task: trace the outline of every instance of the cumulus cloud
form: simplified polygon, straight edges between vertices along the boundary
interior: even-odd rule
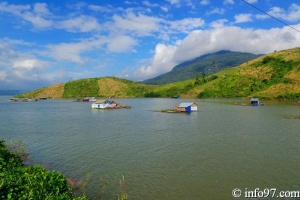
[[[153,34],[153,32],[158,31],[160,26],[161,19],[156,17],[153,17],[142,14],[136,14],[132,12],[127,12],[124,16],[116,15],[113,16],[113,20],[114,28],[117,30],[126,32],[130,32],[139,36],[145,36]]]
[[[149,64],[138,68],[131,78],[138,80],[143,80],[148,79],[169,71],[176,65],[184,61],[189,60],[204,54],[216,52],[220,50],[228,50],[246,52],[257,54],[263,54],[272,52],[275,50],[281,50],[295,47],[296,46],[300,46],[300,35],[290,28],[291,27],[276,28],[268,30],[262,29],[252,30],[254,29],[245,29],[234,26],[225,27],[208,30],[199,30],[191,32],[187,37],[173,45],[158,44],[155,49],[154,57]],[[300,24],[294,26],[300,28]]]
[[[151,65],[147,65],[140,67],[135,73],[134,71],[134,75],[137,79],[137,77],[141,78],[145,77],[149,77],[157,75],[160,73],[162,73],[170,71],[174,66],[175,62],[173,61],[174,59],[174,54],[176,51],[177,47],[174,45],[157,44],[155,50],[155,54],[153,59]]]
[[[241,23],[248,22],[252,21],[252,15],[250,14],[238,14],[240,15],[236,15],[234,16],[235,20],[235,23]]]
[[[48,45],[47,50],[43,54],[59,61],[69,61],[81,65],[85,63],[84,59],[81,56],[82,53],[88,52],[96,48],[100,48],[104,41],[103,39],[88,39],[90,40],[85,40],[74,43],[63,43],[55,45]]]
[[[185,33],[189,32],[194,29],[202,26],[206,23],[200,18],[186,18],[181,20],[171,21],[169,22],[170,26],[168,27],[172,30],[175,30],[181,32],[185,32]]]
[[[296,4],[291,4],[288,11],[285,10],[279,7],[272,7],[268,13],[269,14],[275,17],[286,20],[287,21],[292,22],[296,21],[300,19],[300,6]]]
[[[115,53],[126,52],[134,52],[134,47],[137,43],[137,41],[131,37],[124,35],[117,35],[115,36],[107,37],[91,38],[76,42],[70,43],[62,43],[54,45],[52,44],[47,46],[47,50],[42,53],[42,55],[50,57],[58,61],[66,61],[75,63],[79,65],[82,65],[86,63],[85,57],[82,55],[89,52],[98,50],[107,47],[107,51]]]
[[[108,42],[107,47],[108,51],[113,52],[123,52],[134,51],[133,46],[137,44],[137,41],[131,37],[123,35],[124,36],[118,36]]]
[[[46,3],[37,3],[35,4],[34,5],[33,12],[40,16],[48,16],[52,15],[50,11],[49,11]]]
[[[228,20],[226,19],[218,19],[220,20],[216,20],[210,23],[210,27],[215,28],[219,28],[225,26],[226,23],[228,23]]]
[[[25,59],[21,60],[17,60],[12,63],[12,68],[11,73],[19,79],[29,79],[27,80],[37,79],[38,77],[38,71],[45,68],[45,62],[35,59]]]

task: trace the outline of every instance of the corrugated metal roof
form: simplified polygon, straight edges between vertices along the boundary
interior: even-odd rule
[[[251,98],[250,101],[259,101],[259,98]]]
[[[194,104],[195,103],[180,103],[178,107],[181,108],[185,108],[190,106]]]
[[[94,103],[100,104],[105,102],[107,100],[98,100]]]

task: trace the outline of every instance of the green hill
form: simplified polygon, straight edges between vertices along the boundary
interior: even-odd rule
[[[143,83],[148,84],[165,84],[174,82],[183,81],[189,79],[194,78],[196,73],[201,74],[203,71],[206,75],[210,75],[227,68],[238,66],[243,63],[256,58],[260,56],[255,54],[240,52],[236,52],[225,50],[214,53],[203,55],[194,59],[184,62],[174,67],[171,71],[164,74],[158,76],[154,78],[143,81]]]
[[[275,52],[244,63],[238,67],[228,68],[209,76],[204,73],[187,80],[160,85],[149,85],[113,77],[89,78],[58,84],[43,88],[17,96],[17,97],[40,98],[38,97],[62,98],[78,98],[91,96],[105,98],[109,96],[113,96],[117,98],[136,97],[172,97],[179,94],[182,98],[216,98],[254,97],[252,96],[268,99],[300,99],[300,48],[291,49]]]
[[[252,97],[252,96],[269,99],[300,99],[300,87],[299,83],[300,79],[300,48],[295,48],[293,49],[285,50],[265,55],[234,68],[229,68],[215,74],[218,78],[210,82],[194,88],[186,92],[183,96],[187,97],[196,95],[200,98],[229,97],[227,98],[238,97]]]
[[[147,85],[127,80],[114,77],[101,77],[99,78],[89,78],[72,81],[65,83],[57,84],[47,87],[36,90],[17,96],[17,97],[22,98],[26,97],[31,98],[47,97],[50,98],[70,98],[93,97],[101,97],[105,98],[109,96],[114,96],[119,98],[132,97],[144,97],[144,94],[152,90],[152,86]]]

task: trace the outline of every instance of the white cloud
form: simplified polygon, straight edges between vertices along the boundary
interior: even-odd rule
[[[31,23],[35,28],[42,29],[51,28],[53,25],[54,24],[53,21],[45,19],[43,17],[36,15],[35,15],[30,12],[25,12],[27,13],[22,14],[22,18],[26,21]]]
[[[123,35],[125,36],[120,36],[114,37],[108,42],[107,47],[108,51],[113,52],[127,52],[134,51],[133,48],[133,46],[137,44],[137,41],[130,37]]]
[[[288,11],[286,11],[283,9],[279,7],[272,7],[268,13],[269,14],[277,18],[283,19],[287,21],[294,22],[300,20],[300,6],[296,4],[291,4]]]
[[[166,0],[171,3],[169,4],[179,4],[180,2],[180,0]]]
[[[30,71],[36,69],[40,69],[44,67],[44,66],[43,62],[35,59],[25,59],[23,60],[18,60],[14,62],[13,63],[12,68],[15,69],[21,69],[26,71]]]
[[[274,52],[274,50],[281,50],[300,46],[300,35],[289,27],[285,27],[281,29],[277,28],[269,30],[259,29],[255,30],[251,29],[244,29],[234,26],[229,27],[225,27],[208,30],[200,30],[191,32],[187,37],[173,45],[158,44],[155,49],[155,53],[153,58],[150,63],[139,68],[133,74],[128,76],[137,80],[143,80],[148,79],[169,71],[176,65],[184,61],[189,60],[204,54],[216,52],[220,50],[228,50],[246,52],[257,54],[261,54]],[[296,27],[300,28],[300,23]]]
[[[156,3],[150,2],[145,0],[141,2],[143,3],[142,4],[149,7],[159,7],[160,5]]]
[[[159,24],[161,20],[160,18],[147,16],[143,14],[136,14],[132,12],[128,12],[124,17],[122,17],[118,15],[114,15],[113,18],[114,24],[114,28],[117,30],[122,30],[126,32],[133,32],[131,33],[136,34],[139,36],[144,36],[151,35],[154,31],[158,31],[160,26],[160,24]]]
[[[176,32],[184,32],[186,33],[196,28],[198,28],[204,25],[204,20],[203,20],[200,18],[185,18],[185,19],[174,21],[170,21],[170,27],[172,30],[176,30]]]
[[[88,39],[90,40],[85,40],[75,43],[63,43],[55,45],[48,45],[47,49],[43,54],[59,61],[68,61],[76,63],[80,65],[82,65],[85,63],[84,58],[80,57],[82,53],[88,52],[94,49],[101,48],[101,46],[105,43],[105,39]]]
[[[112,6],[108,5],[104,6],[92,5],[88,5],[88,9],[95,11],[103,12],[105,13],[109,13],[114,11],[114,8]]]
[[[225,13],[225,9],[221,8],[216,8],[212,9],[210,12],[209,10],[209,14],[221,14],[221,15]]]
[[[18,5],[10,5],[5,2],[4,2],[0,4],[0,11],[7,12],[15,15],[32,24],[35,28],[42,29],[48,28],[52,26],[53,22],[44,18],[43,17],[43,16],[47,15],[51,15],[47,8],[47,5],[43,3],[38,3],[34,5],[33,10],[32,12],[31,10],[31,6],[29,5],[22,6]]]
[[[210,3],[209,0],[201,0],[200,3],[202,5],[208,5]]]
[[[219,28],[225,26],[226,23],[228,23],[228,20],[226,19],[220,19],[215,21],[214,21],[210,23],[210,27],[215,28]]]
[[[71,19],[66,20],[59,22],[58,23],[58,27],[62,29],[64,29],[71,32],[88,32],[96,30],[100,28],[100,25],[94,17],[87,16],[81,15],[82,16],[75,17]]]
[[[234,4],[234,0],[224,0],[223,3],[223,4],[228,5],[228,4],[233,5]]]
[[[106,45],[107,47],[107,51],[116,53],[125,52],[133,52],[134,48],[133,47],[137,44],[136,40],[128,36],[122,35],[114,35],[110,37],[111,38],[107,37],[91,38],[76,42],[70,43],[64,43],[53,45],[48,45],[46,51],[44,51],[42,55],[53,58],[58,61],[67,61],[75,63],[79,65],[85,65],[87,57],[82,55],[92,51],[96,51],[102,49],[103,51]]]
[[[169,10],[170,9],[166,6],[161,6],[161,8],[160,6],[161,10],[165,11],[163,12],[168,12]]]
[[[155,54],[153,59],[151,65],[147,65],[140,67],[137,71],[133,72],[133,76],[138,79],[142,80],[146,78],[146,77],[150,77],[158,75],[161,73],[164,73],[170,71],[174,66],[175,62],[173,62],[174,53],[176,52],[177,47],[173,45],[157,44],[155,48]]]
[[[252,21],[252,15],[250,14],[238,14],[240,15],[236,15],[234,16],[235,20],[235,23],[241,23],[248,22]]]
[[[10,5],[6,2],[2,2],[1,4],[0,2],[0,11],[6,12],[18,15],[24,11],[28,11],[30,9],[30,5]]]
[[[46,3],[38,3],[34,4],[33,12],[40,16],[47,16],[52,15],[50,11],[48,10],[47,5]]]

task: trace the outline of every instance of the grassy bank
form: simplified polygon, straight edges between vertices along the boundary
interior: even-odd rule
[[[0,199],[66,199],[70,199],[83,200],[87,198],[85,196],[75,197],[72,193],[72,189],[68,184],[66,178],[60,173],[54,170],[52,171],[48,171],[43,167],[38,165],[32,166],[28,166],[24,165],[23,160],[26,153],[24,153],[24,148],[23,150],[18,147],[19,155],[15,153],[8,149],[7,145],[4,140],[0,140]]]

